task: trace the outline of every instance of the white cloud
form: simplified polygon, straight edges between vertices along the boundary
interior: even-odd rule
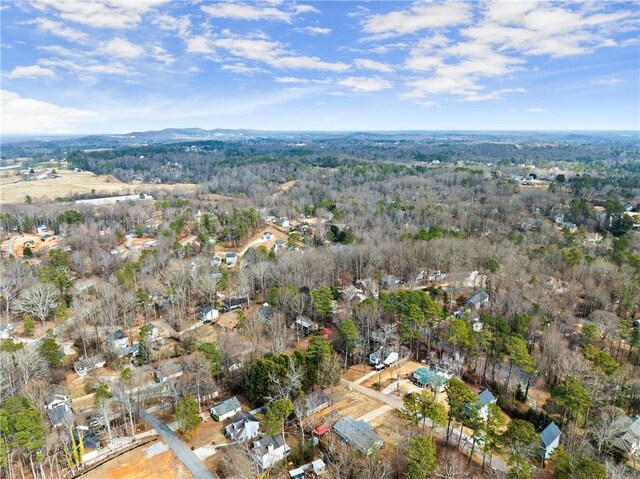
[[[191,39],[187,44],[187,52],[214,53],[216,49],[222,49],[236,57],[265,64],[275,68],[286,69],[297,69],[320,70],[338,72],[346,71],[350,66],[341,62],[328,62],[316,57],[297,55],[287,50],[284,45],[279,42],[263,39],[258,39],[230,36],[223,38],[216,38],[201,36]]]
[[[102,54],[113,56],[117,58],[137,58],[145,54],[144,48],[130,42],[124,38],[118,37],[106,42],[102,43],[99,50]]]
[[[594,2],[552,4],[547,2],[529,1],[506,2],[495,0],[488,0],[476,9],[474,23],[470,25],[459,16],[458,33],[453,34],[442,28],[414,44],[405,60],[405,68],[424,74],[423,78],[414,78],[406,81],[410,91],[404,94],[404,98],[421,99],[431,95],[446,95],[461,101],[482,101],[499,99],[515,91],[507,89],[488,91],[483,81],[488,78],[506,78],[527,68],[528,57],[535,56],[565,57],[587,53],[597,48],[620,46],[612,37],[616,31],[633,31],[633,12],[622,9],[603,14],[601,8]],[[414,5],[410,10],[369,17],[363,25],[363,32],[386,35],[408,33],[423,25],[418,18],[406,24],[401,23],[412,13],[417,14],[418,5]],[[429,8],[442,7],[453,8],[451,4],[431,4]],[[441,20],[455,18],[454,14],[441,16]]]
[[[301,78],[293,77],[275,77],[274,80],[275,82],[285,84],[300,84],[309,83],[310,80]]]
[[[141,23],[143,16],[168,0],[32,0],[33,6],[40,11],[55,10],[62,19],[97,28],[121,28],[125,29],[132,28]]]
[[[187,53],[213,53],[213,47],[209,38],[205,36],[201,35],[197,35],[186,39],[186,49],[185,47]]]
[[[274,80],[276,83],[287,84],[307,84],[311,83],[318,84],[327,84],[331,82],[326,79],[310,79],[287,76],[284,77],[275,77]]]
[[[310,5],[293,5],[293,10],[296,14],[311,13],[321,13],[319,10],[314,7]]]
[[[461,24],[470,20],[472,10],[468,4],[457,1],[444,1],[446,2],[431,3],[415,2],[410,9],[394,11],[386,14],[378,14],[369,16],[363,23],[363,30],[367,33],[372,34],[377,38],[382,38],[413,33],[423,30],[447,27]]]
[[[608,78],[595,80],[591,83],[605,85],[613,85],[618,84],[622,82],[623,81],[617,78],[613,77],[612,78]]]
[[[239,20],[248,20],[252,21],[259,20],[264,20],[281,21],[291,23],[292,19],[292,14],[274,7],[264,7],[256,5],[226,2],[209,5],[201,6],[202,11],[214,17],[223,18],[227,18]]]
[[[17,66],[10,72],[5,77],[14,79],[19,78],[53,78],[56,76],[54,71],[48,68],[44,68],[38,65],[34,65],[30,66]]]
[[[14,92],[2,89],[0,93],[2,106],[0,115],[3,135],[12,134],[67,133],[73,130],[73,126],[95,116],[92,112],[66,107],[62,107],[51,103],[23,97]]]
[[[338,85],[348,88],[357,93],[367,93],[381,91],[392,87],[392,83],[389,81],[384,79],[372,77],[349,77],[342,80],[338,81]]]
[[[70,27],[61,22],[43,18],[40,18],[30,21],[24,23],[28,24],[35,24],[39,30],[61,37],[71,42],[84,42],[88,40],[89,36],[85,33]]]
[[[383,73],[389,73],[394,71],[394,67],[389,64],[369,59],[355,59],[353,62],[354,66],[359,69],[377,71]]]
[[[242,63],[235,63],[233,64],[227,64],[220,67],[221,70],[239,74],[249,75],[266,71],[262,69],[255,67],[250,67]]]
[[[541,108],[531,108],[527,110],[527,111],[531,113],[543,113],[545,110]]]
[[[304,27],[295,29],[296,31],[304,33],[307,33],[311,35],[328,35],[333,30],[329,28],[322,27],[306,26],[308,27]]]

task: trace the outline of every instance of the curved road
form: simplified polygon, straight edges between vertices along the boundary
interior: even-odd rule
[[[181,440],[168,426],[147,412],[143,408],[139,408],[139,413],[140,417],[154,428],[176,455],[187,468],[195,479],[218,479],[217,476],[210,472],[190,448],[185,444]]]

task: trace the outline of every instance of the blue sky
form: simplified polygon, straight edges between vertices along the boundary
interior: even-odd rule
[[[329,2],[154,0],[20,0],[1,3],[2,134],[113,133],[177,127],[248,128],[271,130],[598,129],[640,129],[640,8],[638,2],[585,1],[580,3],[536,1],[456,1],[394,2],[340,1]]]

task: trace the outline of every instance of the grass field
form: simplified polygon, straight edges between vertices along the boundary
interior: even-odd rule
[[[33,201],[53,200],[58,197],[67,197],[73,194],[87,194],[95,190],[95,194],[112,195],[137,194],[142,192],[151,194],[155,191],[164,190],[194,192],[199,187],[194,184],[155,184],[143,183],[131,184],[125,183],[110,175],[99,175],[89,172],[75,172],[68,170],[57,170],[57,177],[31,181],[21,181],[21,177],[15,175],[15,172],[4,172],[0,177],[0,204],[21,203],[25,201],[25,196],[29,195]]]

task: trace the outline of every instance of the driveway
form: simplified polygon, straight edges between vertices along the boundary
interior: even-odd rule
[[[195,479],[218,479],[217,476],[210,472],[192,450],[185,444],[181,440],[168,426],[141,408],[138,411],[141,418],[152,426],[158,433],[181,461],[188,469]]]

